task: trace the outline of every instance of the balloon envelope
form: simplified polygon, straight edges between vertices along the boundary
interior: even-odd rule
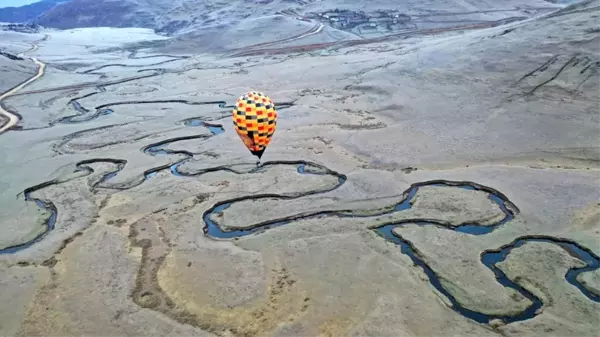
[[[232,112],[232,117],[234,126],[237,133],[250,152],[260,159],[264,151],[269,144],[272,137],[275,131],[277,120],[277,113],[274,104],[269,97],[260,92],[252,91],[245,94],[239,97]]]

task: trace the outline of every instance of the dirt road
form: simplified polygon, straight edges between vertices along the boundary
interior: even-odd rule
[[[39,78],[44,75],[46,64],[40,61],[34,57],[29,58],[38,66],[37,74],[26,81],[6,92],[0,96],[0,115],[1,115],[7,118],[7,122],[0,127],[0,134],[6,131],[18,123],[19,119],[18,116],[4,109],[1,104],[3,100],[13,95],[22,89],[26,86],[35,81]],[[38,43],[42,41],[47,40],[50,36],[46,36],[43,40],[37,41],[32,44],[32,48],[18,55],[21,56],[38,48]]]

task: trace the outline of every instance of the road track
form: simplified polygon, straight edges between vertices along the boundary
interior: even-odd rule
[[[525,19],[521,17],[514,17],[500,20],[467,25],[439,28],[417,30],[404,32],[372,38],[340,41],[312,44],[293,46],[274,48],[263,48],[259,49],[245,48],[239,52],[228,56],[231,57],[240,57],[267,54],[283,54],[297,52],[305,52],[333,47],[343,48],[344,47],[382,42],[402,37],[421,35],[430,35],[453,31],[481,29],[494,27]]]
[[[4,116],[8,120],[0,128],[0,134],[8,130],[17,124],[19,120],[19,116],[12,113],[3,108],[1,103],[5,99],[15,94],[26,86],[30,84],[38,79],[43,76],[45,72],[46,64],[40,61],[34,57],[29,58],[38,66],[37,73],[32,77],[15,87],[1,95],[0,96],[0,115]],[[38,49],[38,43],[39,43],[48,39],[50,35],[46,35],[42,40],[36,41],[32,43],[32,48],[17,55],[20,57],[27,53],[31,52]]]
[[[254,50],[260,47],[263,48],[267,46],[271,46],[272,45],[285,43],[297,40],[304,38],[321,33],[325,27],[325,25],[321,23],[317,23],[317,24],[307,31],[298,35],[297,35],[283,39],[272,41],[265,42],[252,45],[235,50],[233,51],[238,51],[242,53],[250,50]]]
[[[145,78],[153,77],[161,74],[161,72],[157,72],[152,74],[128,77],[111,81],[101,82],[85,82],[83,83],[64,86],[54,87],[42,89],[34,90],[27,91],[14,94],[14,96],[33,94],[49,92],[55,91],[68,90],[80,89],[88,87],[99,86],[108,86],[127,82]]]

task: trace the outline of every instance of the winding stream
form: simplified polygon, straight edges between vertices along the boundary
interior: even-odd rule
[[[198,105],[216,105],[221,109],[230,109],[234,107],[228,104],[224,101],[201,101],[197,102],[179,99],[159,100],[146,100],[124,101],[108,103],[94,107],[94,113],[90,114],[90,109],[86,108],[79,103],[80,99],[86,98],[106,91],[102,86],[98,86],[99,91],[72,99],[67,103],[77,111],[77,114],[66,116],[61,118],[54,122],[51,122],[49,126],[53,126],[57,123],[63,123],[72,124],[92,121],[99,117],[109,115],[114,113],[113,106],[128,105],[155,104],[163,104],[170,103],[175,104]],[[183,121],[184,125],[189,126],[205,126],[209,127],[213,124],[208,123],[201,117],[194,117]],[[282,102],[277,105],[277,110],[282,110],[293,106],[294,102]]]
[[[57,207],[50,201],[32,197],[31,194],[47,187],[60,184],[80,177],[76,176],[62,181],[56,179],[27,188],[22,193],[26,202],[34,202],[40,209],[44,209],[51,214],[44,222],[44,230],[28,241],[21,244],[14,245],[0,250],[0,254],[13,254],[30,247],[34,244],[40,241],[50,232],[54,230],[58,214]],[[88,164],[99,163],[109,163],[116,164],[116,169],[106,173],[96,182],[90,187],[95,188],[103,188],[99,185],[113,177],[125,167],[127,161],[107,158],[99,158],[97,159],[84,160],[77,163],[74,173],[83,172],[85,177],[95,172]]]
[[[155,55],[140,57],[135,57],[130,55],[129,59],[146,59],[160,57],[171,57],[172,59],[162,61],[154,63],[148,64],[142,64],[138,65],[134,64],[108,64],[104,65],[91,69],[80,72],[82,74],[102,74],[96,72],[100,70],[109,67],[134,68],[146,67],[160,65],[177,61],[182,60],[189,59],[189,56],[160,55]]]
[[[25,201],[32,202],[36,204],[39,209],[45,210],[51,214],[44,222],[44,230],[38,234],[32,239],[26,242],[8,247],[0,250],[0,254],[12,254],[27,248],[40,241],[51,231],[55,228],[58,213],[55,205],[51,202],[31,197],[31,193],[54,184],[57,182],[48,182],[27,189],[23,192]]]
[[[491,188],[470,182],[463,182],[438,180],[413,184],[404,194],[405,198],[391,209],[365,215],[353,214],[346,211],[322,211],[309,214],[302,214],[282,219],[269,221],[234,230],[223,230],[211,217],[229,208],[233,203],[245,200],[256,200],[264,198],[292,199],[307,195],[312,195],[326,191],[311,192],[294,196],[274,194],[242,197],[217,203],[203,214],[205,235],[218,239],[233,239],[263,232],[269,229],[286,225],[298,220],[326,216],[349,217],[373,217],[391,213],[404,211],[412,208],[412,201],[420,187],[426,186],[449,187],[483,191],[489,194],[488,197],[501,209],[505,216],[502,220],[488,226],[466,223],[455,226],[439,220],[408,219],[378,226],[373,228],[378,235],[399,246],[402,253],[410,257],[414,264],[420,267],[428,277],[430,284],[450,302],[452,309],[463,316],[480,323],[487,323],[498,318],[508,324],[533,318],[540,312],[543,302],[528,290],[506,276],[504,272],[495,265],[505,260],[512,250],[528,242],[541,242],[555,244],[587,264],[584,268],[570,268],[565,277],[567,281],[581,291],[584,296],[595,302],[600,302],[600,296],[592,292],[576,279],[580,273],[596,270],[600,267],[600,258],[592,252],[573,241],[546,236],[529,236],[518,238],[513,242],[496,250],[486,250],[481,255],[481,262],[493,272],[498,282],[504,286],[515,290],[533,303],[527,309],[517,315],[490,315],[472,310],[460,304],[456,299],[442,284],[438,275],[427,264],[421,254],[411,242],[394,233],[394,229],[408,224],[422,226],[434,226],[471,235],[485,235],[513,219],[518,209],[501,193]],[[329,171],[321,174],[337,175],[340,183],[328,191],[338,188],[345,182],[345,176]],[[298,164],[298,174],[316,174],[305,172],[306,163]]]
[[[204,234],[214,239],[227,240],[239,238],[249,235],[258,235],[270,229],[287,225],[303,219],[327,217],[356,218],[370,218],[411,209],[414,198],[421,187],[434,186],[445,188],[459,188],[486,192],[490,200],[495,203],[504,214],[504,218],[492,224],[485,226],[475,223],[465,223],[454,225],[442,220],[430,219],[409,219],[376,225],[371,229],[384,239],[397,245],[403,253],[425,272],[431,285],[448,300],[451,309],[463,316],[477,322],[486,324],[495,319],[499,319],[507,323],[522,321],[533,318],[540,313],[544,303],[530,291],[511,279],[496,265],[500,262],[504,261],[513,249],[519,247],[528,242],[543,242],[557,245],[572,255],[586,263],[585,267],[569,269],[565,276],[566,281],[575,287],[591,301],[600,302],[600,296],[587,288],[576,279],[579,274],[596,270],[600,267],[600,258],[593,252],[573,241],[546,236],[523,236],[504,246],[482,252],[480,261],[493,272],[498,282],[508,288],[512,288],[531,301],[532,305],[522,312],[515,315],[490,315],[472,310],[460,304],[452,294],[443,286],[439,276],[426,262],[419,250],[409,241],[394,233],[393,229],[407,225],[433,226],[470,235],[485,235],[512,220],[519,210],[505,195],[489,187],[466,181],[436,180],[416,183],[404,192],[402,201],[383,209],[361,211],[351,210],[327,210],[302,213],[282,218],[249,225],[241,229],[223,229],[210,217],[226,210],[235,203],[247,200],[274,199],[287,200],[300,198],[306,196],[326,193],[337,189],[346,182],[347,177],[322,165],[301,160],[267,162],[255,167],[241,172],[230,166],[223,166],[208,168],[192,173],[179,172],[178,167],[196,154],[189,151],[166,149],[171,144],[180,141],[196,139],[205,140],[223,133],[224,129],[221,125],[209,123],[200,117],[185,120],[183,124],[193,127],[200,126],[210,130],[211,135],[196,135],[169,139],[154,143],[142,148],[143,152],[149,155],[183,155],[184,158],[174,163],[150,169],[144,172],[144,181],[151,178],[159,171],[169,169],[174,176],[199,176],[208,172],[226,171],[238,174],[263,174],[266,168],[272,166],[294,166],[299,175],[328,175],[336,178],[338,182],[331,186],[311,191],[285,194],[261,194],[244,196],[218,202],[203,214]],[[25,200],[48,210],[51,214],[46,223],[46,230],[31,241],[1,250],[0,254],[11,254],[31,246],[53,230],[57,219],[57,208],[50,202],[30,197],[32,192],[61,182],[55,180],[29,188],[24,191]],[[112,159],[93,159],[77,163],[77,170],[90,175],[94,171],[87,164],[98,162],[109,162],[117,165],[116,169],[104,174],[98,181],[93,184],[92,188],[105,188],[104,184],[124,168],[127,161]],[[223,102],[209,102],[213,104],[226,104]]]

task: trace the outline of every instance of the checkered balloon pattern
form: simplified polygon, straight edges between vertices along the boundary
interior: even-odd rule
[[[246,146],[252,153],[260,158],[268,145],[275,131],[277,120],[277,113],[275,109],[275,105],[270,98],[260,92],[253,91],[245,94],[238,98],[236,105],[232,112],[233,123],[236,131]]]

